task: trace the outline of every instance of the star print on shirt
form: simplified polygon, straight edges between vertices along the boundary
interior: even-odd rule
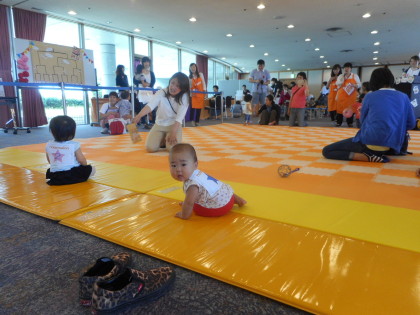
[[[217,185],[218,182],[219,181],[214,178],[208,175],[207,176],[207,180],[209,180],[214,181]]]
[[[58,161],[62,162],[62,158],[64,157],[64,154],[61,154],[58,149],[57,152],[53,153],[54,159],[54,161]]]

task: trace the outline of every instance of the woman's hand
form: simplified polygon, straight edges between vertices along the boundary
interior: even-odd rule
[[[133,119],[132,121],[134,124],[138,124],[141,118],[139,115],[136,115]]]
[[[169,132],[166,137],[166,141],[169,145],[173,146],[173,145],[177,144],[177,140],[176,133],[170,132]]]

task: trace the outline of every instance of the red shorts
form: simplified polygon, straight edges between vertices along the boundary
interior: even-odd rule
[[[207,217],[213,217],[225,215],[227,213],[233,208],[234,204],[234,197],[233,194],[230,200],[225,206],[218,208],[207,208],[195,203],[193,209],[196,215]]]

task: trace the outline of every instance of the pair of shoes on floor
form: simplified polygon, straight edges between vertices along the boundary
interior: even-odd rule
[[[101,134],[109,134],[109,129],[107,128],[103,128],[101,132]]]
[[[371,153],[363,152],[363,154],[367,157],[369,162],[386,163],[390,162],[390,159],[386,156],[383,155],[381,156],[376,155]]]
[[[143,128],[145,129],[149,129],[148,130],[152,128],[152,125],[148,124],[145,124]]]
[[[175,278],[175,271],[169,267],[162,267],[153,269],[146,271],[141,271],[127,267],[131,261],[131,256],[127,253],[120,253],[110,258],[106,257],[99,258],[94,265],[88,268],[79,278],[79,296],[81,305],[86,306],[92,306],[92,314],[98,314],[112,312],[116,310],[120,310],[134,303],[145,303],[156,299],[162,296]]]

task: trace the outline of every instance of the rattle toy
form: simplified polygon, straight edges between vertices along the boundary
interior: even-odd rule
[[[282,177],[287,177],[293,173],[300,170],[299,168],[292,170],[289,165],[280,165],[278,169],[278,174]]]
[[[126,126],[131,138],[132,142],[132,143],[136,143],[140,141],[141,141],[141,137],[139,133],[138,132],[136,124],[129,124]]]

